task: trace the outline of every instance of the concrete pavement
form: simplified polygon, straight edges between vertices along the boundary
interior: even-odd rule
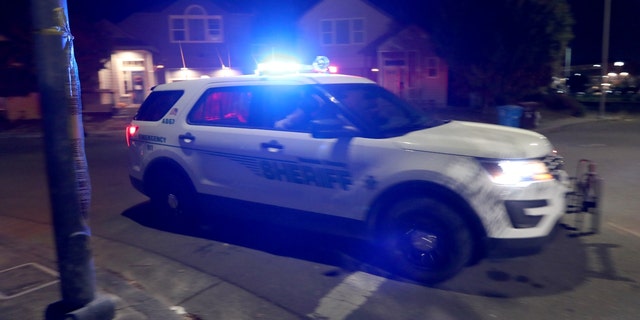
[[[299,319],[299,317],[239,287],[164,257],[112,239],[106,239],[95,235],[90,238],[96,271],[97,295],[112,299],[116,307],[115,320],[165,319],[169,320],[206,319]],[[61,300],[51,225],[0,215],[0,320],[42,319],[47,305]],[[173,301],[185,302],[180,305],[174,305]],[[193,309],[198,315],[191,313]]]
[[[122,320],[155,319],[246,319],[298,319],[302,316],[293,314],[268,301],[217,277],[209,275],[164,257],[112,239],[93,236],[91,241],[95,264],[98,294],[114,300],[116,307],[115,319]],[[25,217],[0,215],[0,320],[27,319],[42,319],[46,306],[61,299],[51,225],[31,221]],[[97,134],[124,135],[124,129],[131,116],[109,117],[105,118],[84,116],[85,128],[88,135]],[[543,111],[539,125],[535,130],[543,133],[549,130],[558,130],[564,126],[587,121],[598,121],[595,115],[578,118],[558,113]],[[41,135],[37,123],[0,132],[0,137],[10,137],[16,135]],[[474,120],[474,114],[441,114],[442,118],[447,117],[464,120]],[[485,118],[477,120],[492,122]],[[184,302],[174,306],[176,301]]]

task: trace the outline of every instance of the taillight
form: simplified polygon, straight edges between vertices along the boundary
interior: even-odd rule
[[[131,124],[126,127],[126,138],[127,146],[130,146],[131,144],[131,139],[135,134],[139,128],[138,126]]]

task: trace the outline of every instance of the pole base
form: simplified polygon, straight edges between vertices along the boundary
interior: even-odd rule
[[[59,301],[49,305],[45,312],[45,320],[112,320],[115,316],[115,297],[110,295],[97,295],[94,299],[86,305],[78,309],[73,310],[69,310],[68,306],[66,306],[64,301]]]

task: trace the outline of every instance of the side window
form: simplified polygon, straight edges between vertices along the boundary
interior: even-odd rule
[[[140,107],[134,119],[142,121],[157,121],[161,119],[174,105],[183,94],[183,91],[152,91]]]
[[[290,86],[292,87],[277,88],[280,90],[274,90],[270,91],[273,95],[273,104],[271,108],[274,129],[279,130],[305,132],[310,132],[312,120],[317,118],[326,105],[320,95],[312,91],[310,87],[302,86]]]
[[[187,117],[187,122],[193,125],[226,126],[302,132],[310,132],[311,122],[321,114],[326,114],[321,111],[326,104],[319,93],[313,91],[311,87],[299,85],[280,85],[262,86],[230,87],[212,88],[207,90],[198,100]]]
[[[200,98],[190,112],[187,120],[189,124],[204,125],[212,125],[235,126],[245,127],[250,126],[249,118],[250,116],[249,111],[253,95],[251,91],[245,88],[235,87],[229,87],[227,88],[216,88],[207,90]]]

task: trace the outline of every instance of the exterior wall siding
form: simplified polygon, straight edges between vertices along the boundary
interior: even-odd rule
[[[427,33],[416,26],[409,26],[400,30],[394,28],[392,19],[365,0],[325,0],[320,2],[301,17],[299,23],[300,55],[309,59],[316,55],[326,55],[341,73],[363,76],[372,79],[389,90],[400,95],[424,108],[443,107],[447,106],[448,68],[446,63],[436,55]],[[330,21],[355,18],[364,20],[364,43],[345,45],[324,45],[322,39],[322,21]],[[438,62],[435,69],[426,62],[433,58]]]

